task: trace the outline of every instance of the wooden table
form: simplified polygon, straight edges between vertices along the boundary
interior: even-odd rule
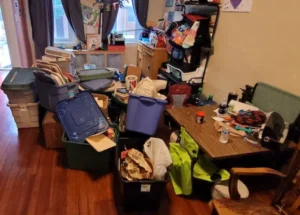
[[[167,109],[167,111],[170,115],[179,125],[183,126],[193,139],[198,143],[200,148],[212,159],[220,159],[229,158],[248,155],[252,155],[260,153],[266,153],[271,151],[269,149],[265,148],[258,144],[257,145],[249,143],[243,140],[243,138],[230,136],[227,144],[223,144],[219,141],[220,133],[215,130],[214,125],[214,121],[211,117],[216,115],[213,111],[218,107],[216,106],[205,106],[203,107],[187,107],[179,108]],[[198,124],[195,120],[197,111],[202,111],[206,114],[203,124]]]

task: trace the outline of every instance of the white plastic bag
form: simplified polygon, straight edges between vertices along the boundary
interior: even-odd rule
[[[133,93],[137,95],[149,97],[158,99],[162,99],[162,100],[166,99],[166,96],[162,95],[158,93],[157,93],[155,85],[151,79],[147,77],[139,82],[138,83],[136,87],[136,88],[133,89],[132,93]]]
[[[172,161],[169,150],[163,140],[158,138],[149,138],[144,145],[144,151],[153,163],[153,175],[154,179],[159,180],[164,180],[165,176],[167,172],[167,167],[171,165]]]

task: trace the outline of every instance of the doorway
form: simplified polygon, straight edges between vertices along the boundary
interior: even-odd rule
[[[0,69],[8,69],[12,67],[11,62],[9,50],[7,40],[4,24],[3,16],[2,15],[2,10],[0,6]]]

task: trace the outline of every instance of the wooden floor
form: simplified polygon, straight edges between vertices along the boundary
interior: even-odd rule
[[[10,110],[6,105],[8,100],[5,94],[0,89],[0,198],[0,215],[76,215],[95,214],[99,215],[122,214],[120,207],[116,206],[113,191],[113,175],[109,174],[101,177],[97,177],[86,172],[67,169],[63,163],[65,155],[63,150],[49,150],[44,148],[43,143],[43,137],[40,129],[35,128],[29,129],[17,129],[12,116]],[[175,195],[171,184],[168,184],[166,193],[159,214],[190,215],[205,215],[210,214],[208,204],[197,200],[187,200],[181,197]],[[0,83],[2,83],[3,78],[7,73],[0,70]]]

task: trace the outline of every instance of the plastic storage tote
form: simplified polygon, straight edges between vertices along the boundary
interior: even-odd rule
[[[129,131],[134,131],[149,135],[154,135],[157,129],[161,115],[164,110],[165,105],[167,102],[167,100],[161,100],[148,97],[141,96],[130,94],[127,108],[126,123],[126,129],[131,130]]]
[[[112,78],[114,76],[114,72],[104,68],[99,68],[101,69],[93,69],[81,70],[77,70],[78,77],[80,80],[81,81],[86,81],[100,79]]]
[[[119,188],[115,188],[115,192],[116,198],[121,198],[121,204],[126,212],[139,211],[157,211],[159,210],[166,186],[170,179],[169,173],[166,174],[165,179],[160,181],[154,180],[128,181],[121,176],[119,169],[119,160],[121,152],[129,149],[134,148],[140,151],[144,150],[143,149],[143,145],[148,138],[144,137],[138,138],[131,138],[123,137],[125,138],[120,138],[117,147],[117,152],[116,163],[118,171],[115,176],[118,182]]]
[[[15,120],[16,124],[18,128],[24,128],[39,127],[39,103],[29,103],[27,104],[7,104],[8,108],[9,106],[11,110]]]
[[[102,174],[105,174],[113,171],[114,167],[115,160],[116,154],[116,147],[112,148],[106,150],[101,152],[97,152],[91,145],[85,142],[82,143],[70,141],[64,132],[62,140],[64,144],[66,149],[67,159],[67,164],[68,168],[81,170],[85,170],[96,171]],[[115,142],[118,144],[119,133],[116,125],[111,125],[110,127],[114,128],[115,132]]]
[[[34,90],[34,81],[35,77],[34,77],[33,73],[36,69],[18,68],[13,68],[8,74],[4,80],[2,84],[1,88],[7,96],[9,100],[10,104],[22,104],[33,103],[37,101],[37,96]]]
[[[67,99],[71,96],[73,96],[77,94],[79,90],[78,89],[78,84],[75,82],[68,83],[60,86],[51,84],[37,80],[36,81],[36,85],[38,92],[38,93],[40,100],[40,105],[45,108],[49,111],[54,112],[56,112],[56,106],[59,102]]]
[[[86,138],[92,135],[105,132],[109,128],[109,124],[105,116],[98,105],[93,96],[88,92],[80,92],[75,98],[68,100],[63,101],[58,104],[56,108],[58,117],[69,139],[74,142],[84,142]]]

